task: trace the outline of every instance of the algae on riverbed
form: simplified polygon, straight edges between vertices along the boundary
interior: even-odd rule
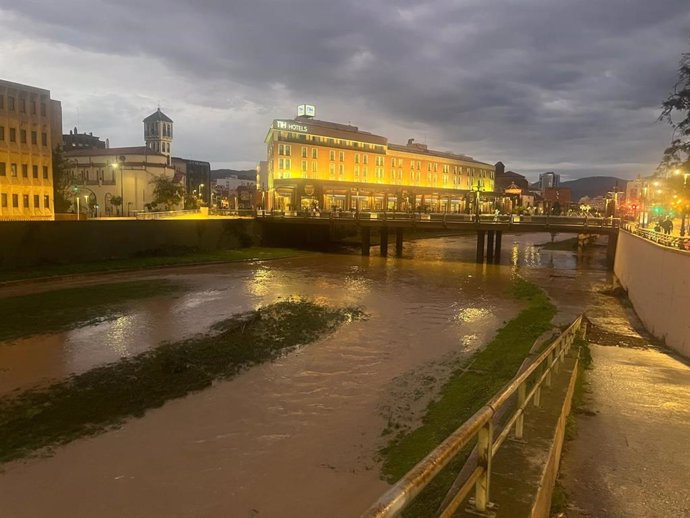
[[[541,289],[517,276],[513,285],[513,296],[527,302],[527,307],[498,331],[496,337],[483,349],[475,354],[470,360],[471,369],[464,365],[458,368],[442,388],[439,397],[431,403],[422,419],[422,425],[416,429],[396,436],[381,452],[383,462],[382,473],[385,479],[392,483],[398,480],[478,410],[513,377],[536,339],[551,327],[551,320],[557,311]],[[405,516],[416,517],[429,516],[430,511],[437,508],[462,465],[471,445],[464,452],[459,454],[449,467],[433,480],[406,511]]]
[[[333,331],[341,324],[364,317],[362,311],[356,308],[333,308],[301,300],[286,300],[217,323],[209,333],[174,343],[167,343],[137,356],[99,367],[46,387],[33,389],[0,400],[0,462],[6,462],[45,448],[64,444],[82,436],[96,434],[121,423],[128,417],[141,416],[149,409],[161,406],[167,401],[208,387],[217,380],[230,378],[249,366],[274,359],[297,346],[309,343]]]

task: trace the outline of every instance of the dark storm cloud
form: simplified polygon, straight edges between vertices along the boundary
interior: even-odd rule
[[[107,55],[152,57],[196,87],[188,102],[222,110],[247,101],[265,115],[264,128],[272,118],[291,114],[273,111],[287,102],[315,100],[323,118],[345,120],[403,139],[409,129],[425,133],[431,146],[466,152],[488,161],[503,161],[528,173],[552,168],[571,175],[616,173],[629,176],[652,168],[669,136],[666,128],[655,123],[659,105],[674,82],[680,53],[689,49],[690,7],[686,0],[608,0],[392,1],[256,0],[239,2],[175,0],[125,1],[44,0],[3,5],[33,37]],[[261,134],[253,151],[261,159]]]

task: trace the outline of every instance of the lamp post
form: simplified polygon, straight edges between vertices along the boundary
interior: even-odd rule
[[[684,237],[686,233],[686,211],[687,205],[687,180],[690,173],[682,173],[681,169],[676,169],[674,174],[678,175],[683,174],[683,199],[681,200],[682,214],[680,232],[680,236]]]
[[[477,185],[475,203],[475,219],[478,224],[480,220],[480,196],[481,184],[481,180],[477,179]]]

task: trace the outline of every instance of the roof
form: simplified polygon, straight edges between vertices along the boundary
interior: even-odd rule
[[[361,130],[356,126],[302,117],[297,117],[293,119],[274,119],[271,127],[266,138],[267,141],[271,132],[281,130],[276,123],[293,123],[300,126],[304,126],[309,128],[308,133],[336,139],[354,140],[384,146],[388,143],[385,137]]]
[[[173,121],[158,108],[157,111],[147,117],[142,122],[159,121],[168,122],[172,123]]]
[[[138,146],[134,147],[124,147],[93,149],[81,149],[66,151],[64,155],[70,157],[87,156],[108,156],[131,155],[140,155],[163,156],[167,156],[161,153],[153,151],[145,146]]]
[[[457,154],[450,152],[446,152],[430,150],[423,145],[417,144],[402,145],[398,144],[389,143],[388,148],[392,150],[432,156],[474,163],[488,166],[494,169],[493,165],[476,160],[469,156],[461,154]]]

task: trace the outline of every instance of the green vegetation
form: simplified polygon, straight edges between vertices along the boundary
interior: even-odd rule
[[[527,302],[527,307],[498,331],[496,337],[482,350],[475,354],[471,360],[471,369],[459,367],[443,387],[437,400],[430,404],[419,428],[394,438],[381,452],[383,460],[383,474],[386,480],[393,484],[478,410],[513,377],[536,339],[551,327],[550,322],[556,311],[546,295],[536,286],[520,278],[515,278],[512,295]],[[429,510],[437,508],[465,460],[466,453],[460,454],[419,496],[404,515],[413,517],[429,515]]]
[[[47,387],[28,390],[15,397],[0,399],[0,462],[6,462],[45,448],[64,444],[82,436],[95,434],[122,423],[128,417],[143,415],[147,409],[159,407],[167,401],[209,387],[215,380],[231,378],[244,368],[273,359],[297,346],[309,343],[334,330],[341,324],[364,316],[360,310],[352,308],[331,308],[304,301],[290,299],[216,323],[208,334],[175,343],[166,343],[148,352],[88,371]]]
[[[284,248],[267,248],[252,247],[238,249],[193,253],[177,255],[147,256],[85,263],[67,264],[43,267],[24,270],[0,271],[0,282],[88,273],[102,273],[174,266],[258,260],[265,260],[292,257],[306,254],[307,252]]]
[[[0,341],[39,334],[68,330],[93,324],[115,318],[122,313],[124,301],[172,294],[182,288],[166,280],[142,280],[142,281],[92,285],[35,293],[27,295],[0,298],[0,312],[3,316],[0,326]]]

